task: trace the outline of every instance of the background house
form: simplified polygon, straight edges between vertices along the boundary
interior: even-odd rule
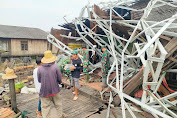
[[[50,47],[52,46],[48,43],[47,38],[48,33],[40,29],[36,28],[23,27],[15,26],[0,25],[0,50],[7,51],[7,52],[1,54],[1,57],[4,58],[20,57],[27,56],[42,56],[45,50],[46,51],[48,49],[52,49],[52,52],[56,54],[57,50],[54,46]]]

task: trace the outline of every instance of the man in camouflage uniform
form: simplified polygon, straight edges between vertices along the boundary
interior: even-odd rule
[[[83,57],[83,71],[86,75],[85,76],[85,82],[88,82],[89,80],[88,66],[89,64],[89,54],[85,46],[82,47],[83,51],[82,53]]]
[[[61,71],[64,75],[64,76],[68,78],[71,84],[71,71],[70,70],[66,70],[65,68],[66,64],[72,64],[72,56],[68,57],[66,57],[63,61],[61,65]]]
[[[103,55],[101,60],[102,68],[102,81],[101,85],[103,88],[107,86],[107,78],[108,70],[110,66],[109,59],[109,54],[106,48],[106,46],[102,46]]]
[[[67,57],[64,61],[64,66],[65,68],[66,64],[71,64],[72,62],[71,63],[72,58],[71,60],[72,56],[71,55],[71,57]],[[69,80],[71,80],[70,77],[71,71],[69,70],[64,70],[64,72],[65,76],[69,78]]]

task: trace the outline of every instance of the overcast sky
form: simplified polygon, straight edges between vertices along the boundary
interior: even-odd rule
[[[90,1],[91,4],[97,4],[104,1],[105,2],[114,1],[116,0],[0,0],[0,24],[3,25],[23,26],[28,27],[36,27],[42,29],[49,32],[52,27],[56,28],[60,28],[58,26],[58,24],[62,24],[66,23],[63,18],[66,14],[66,18],[69,22],[73,19],[78,16],[82,8]]]

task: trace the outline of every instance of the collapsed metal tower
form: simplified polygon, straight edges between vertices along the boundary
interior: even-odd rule
[[[83,40],[87,45],[95,51],[101,56],[102,54],[101,50],[97,48],[93,48],[94,46],[89,39],[91,39],[96,42],[98,46],[106,45],[109,52],[113,59],[107,78],[108,87],[100,93],[103,94],[110,87],[114,92],[118,94],[121,100],[122,114],[123,118],[126,118],[125,109],[126,107],[133,118],[136,118],[130,107],[125,100],[125,98],[135,103],[140,106],[144,110],[152,114],[156,118],[160,117],[170,118],[172,117],[177,118],[177,114],[176,114],[168,108],[177,104],[177,100],[169,101],[169,99],[177,96],[177,91],[169,95],[161,98],[157,92],[165,76],[166,72],[172,71],[177,72],[176,70],[169,68],[163,69],[164,62],[168,55],[167,51],[160,41],[160,37],[172,37],[176,39],[177,35],[175,31],[177,29],[177,25],[176,21],[177,17],[177,13],[176,12],[168,18],[166,18],[160,21],[156,21],[153,19],[149,19],[149,16],[153,10],[161,7],[168,6],[177,9],[177,1],[155,0],[151,0],[146,7],[139,9],[129,7],[134,4],[135,0],[117,0],[116,2],[102,3],[98,4],[103,8],[102,13],[98,13],[99,9],[95,6],[90,6],[89,4],[82,9],[79,17],[74,19],[73,22],[76,30],[80,37],[76,37],[61,35],[63,37],[79,40]],[[123,81],[127,80],[140,73],[143,75],[138,78],[142,80],[143,95],[140,101],[123,92]],[[70,55],[71,49],[59,41],[54,37],[49,34],[47,40],[69,55]],[[129,11],[140,12],[144,12],[141,18],[137,20],[128,19],[124,18],[131,12]],[[110,105],[113,99],[112,92],[110,92],[109,106],[108,107],[107,118],[109,117]],[[110,74],[116,71],[116,76],[110,83],[109,78]],[[123,9],[128,11],[122,15],[115,8]],[[86,19],[90,22],[90,27],[85,24]],[[100,29],[103,33],[97,33],[96,30]],[[124,35],[119,35],[116,31],[120,32]],[[112,85],[116,83],[116,87]],[[114,26],[118,27],[115,30]],[[103,38],[108,40],[106,42]],[[97,67],[92,66],[93,69]],[[94,10],[98,9],[98,11]]]

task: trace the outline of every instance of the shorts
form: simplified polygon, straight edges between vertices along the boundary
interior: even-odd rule
[[[79,78],[73,78],[72,76],[71,81],[71,86],[75,86],[75,88],[79,89],[80,88],[79,83]]]

